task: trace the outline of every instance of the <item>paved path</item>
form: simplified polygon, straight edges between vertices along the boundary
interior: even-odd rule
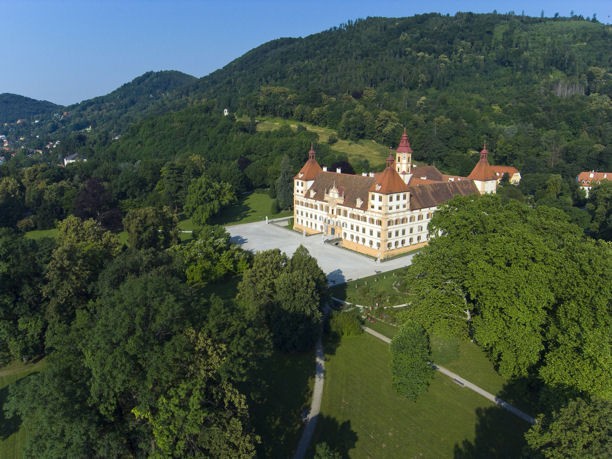
[[[535,424],[535,419],[496,396],[488,392],[458,375],[445,368],[435,364],[432,364],[434,368],[441,373],[449,377],[458,384],[475,392],[493,402],[520,418],[532,424]],[[391,344],[391,339],[386,336],[367,327],[363,327],[366,332],[374,336],[387,344]]]
[[[323,392],[325,367],[324,360],[324,353],[321,336],[316,345],[316,373],[310,410],[305,422],[305,426],[293,459],[303,459],[311,442],[313,436],[320,411],[321,403]]]

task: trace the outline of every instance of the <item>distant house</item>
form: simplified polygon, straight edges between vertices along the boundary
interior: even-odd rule
[[[71,163],[82,161],[86,161],[86,159],[81,159],[78,154],[79,153],[75,153],[68,156],[64,157],[63,162],[64,167]]]
[[[599,185],[603,181],[612,180],[612,172],[603,172],[587,171],[583,171],[578,175],[577,180],[580,188],[584,190],[587,198],[592,187]]]

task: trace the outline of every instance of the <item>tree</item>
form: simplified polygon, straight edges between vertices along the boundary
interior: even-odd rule
[[[486,350],[500,373],[507,376],[538,377],[551,388],[565,386],[568,394],[586,393],[607,398],[612,392],[612,385],[605,375],[611,364],[607,336],[610,327],[609,299],[612,294],[609,279],[611,246],[603,241],[597,243],[584,237],[581,229],[569,223],[563,212],[544,206],[532,207],[514,200],[505,201],[496,195],[454,199],[438,210],[430,223],[430,234],[435,236],[428,247],[415,257],[408,279],[412,286],[408,301],[411,305],[403,315],[405,320],[415,321],[432,333],[449,333],[471,338]]]
[[[277,249],[269,250],[258,252],[254,255],[252,266],[244,273],[243,278],[238,286],[237,302],[246,310],[249,316],[255,317],[264,315],[264,310],[274,302],[276,293],[275,281],[280,273],[284,271],[288,261],[288,257]]]
[[[611,426],[612,412],[612,403],[608,400],[595,399],[590,401],[579,398],[570,401],[566,406],[548,416],[539,416],[537,421],[525,435],[528,444],[531,449],[529,453],[531,457],[541,457],[549,459],[575,457],[606,458],[612,456],[612,430]]]
[[[41,291],[48,302],[46,316],[50,323],[56,324],[61,323],[68,324],[73,320],[75,311],[85,305],[92,295],[92,286],[106,263],[114,257],[120,247],[117,237],[105,231],[93,220],[81,220],[72,215],[58,224],[57,245],[52,254],[47,268],[46,277],[47,282]]]
[[[265,323],[272,334],[272,339],[276,348],[285,351],[293,352],[307,350],[313,346],[319,333],[322,316],[321,309],[322,302],[327,296],[327,288],[324,274],[304,247],[300,247],[290,260],[277,249],[260,252],[254,255],[252,268],[246,271],[238,288],[238,301],[247,312],[248,317],[258,318]]]
[[[28,360],[41,354],[43,349],[42,341],[45,323],[40,291],[43,274],[43,265],[37,261],[37,257],[46,258],[38,254],[37,244],[20,236],[8,228],[0,228],[0,362],[5,363],[13,359]]]
[[[133,209],[129,211],[124,219],[124,226],[128,234],[128,242],[130,246],[137,249],[148,248],[155,248],[159,250],[165,249],[177,243],[178,239],[177,219],[176,215],[172,213],[168,207],[161,208],[151,207],[144,207],[146,208]]]
[[[433,377],[433,369],[431,363],[431,353],[428,336],[424,328],[415,323],[407,322],[402,327],[399,332],[392,340],[391,345],[392,365],[393,385],[397,392],[413,401],[427,389]]]
[[[282,210],[291,208],[293,205],[293,178],[294,172],[289,157],[285,155],[281,161],[280,170],[280,174],[275,183],[276,197],[278,203],[278,207]]]
[[[244,271],[248,267],[249,255],[237,245],[231,243],[229,234],[222,226],[204,226],[198,232],[195,240],[176,247],[176,251],[183,260],[188,283],[192,285],[202,286],[220,279],[229,274],[236,274]]]
[[[210,217],[219,213],[222,208],[235,202],[236,198],[231,186],[227,183],[214,181],[204,174],[190,183],[185,203],[185,211],[193,220],[197,225],[205,225]]]
[[[10,227],[14,227],[19,219],[23,216],[24,209],[24,195],[21,184],[13,177],[4,177],[0,179],[0,214],[2,217],[2,221],[1,226]]]
[[[101,214],[109,210],[112,206],[112,195],[106,188],[100,179],[96,178],[90,178],[85,183],[75,198],[74,209],[74,214],[81,219],[98,219]]]
[[[246,458],[255,456],[255,444],[259,439],[250,431],[246,398],[228,381],[224,381],[220,373],[222,366],[227,358],[224,345],[216,345],[204,332],[197,333],[191,328],[185,332],[193,348],[193,354],[185,377],[158,398],[151,410],[142,410],[136,407],[133,411],[137,418],[145,419],[151,426],[155,443],[151,457],[231,457]]]

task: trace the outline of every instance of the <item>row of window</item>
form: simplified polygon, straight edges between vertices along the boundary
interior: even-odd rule
[[[343,239],[348,240],[352,242],[372,248],[380,248],[380,242],[368,238],[357,236],[353,234],[348,235],[345,231],[343,234]],[[415,237],[410,237],[409,239],[405,239],[387,242],[387,249],[399,248],[415,244],[428,239],[427,235],[423,237],[419,235]]]

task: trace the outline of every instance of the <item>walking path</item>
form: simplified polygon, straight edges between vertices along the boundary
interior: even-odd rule
[[[324,360],[324,353],[321,336],[316,345],[316,373],[310,410],[306,420],[304,429],[293,459],[303,459],[311,442],[313,436],[320,410],[323,391],[325,367]]]
[[[505,409],[520,418],[532,424],[536,422],[534,418],[530,416],[496,396],[456,374],[445,368],[435,364],[433,364],[434,369],[451,378],[457,383],[477,393]],[[391,344],[391,339],[380,333],[367,327],[363,327],[364,331],[379,339],[387,344]]]

